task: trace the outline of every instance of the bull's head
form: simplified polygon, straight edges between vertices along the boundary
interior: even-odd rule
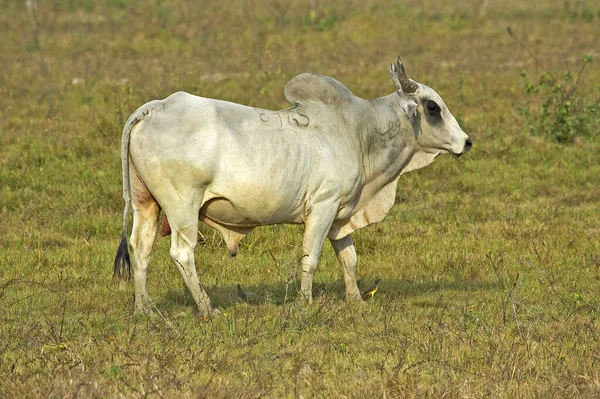
[[[396,64],[391,64],[390,73],[399,95],[405,97],[408,102],[406,110],[415,131],[416,141],[421,151],[432,154],[443,152],[448,152],[455,156],[459,156],[470,150],[472,143],[468,135],[462,130],[438,93],[426,85],[420,84],[409,79],[399,56]]]

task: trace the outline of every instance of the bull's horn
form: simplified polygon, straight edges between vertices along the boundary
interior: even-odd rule
[[[402,87],[398,78],[398,70],[395,64],[393,63],[391,63],[390,70],[390,74],[393,82],[398,90],[402,90]]]
[[[398,90],[402,90],[406,94],[411,94],[416,92],[418,88],[417,84],[409,79],[406,73],[400,57],[398,56],[396,65],[392,64],[391,70],[390,71],[392,75],[392,79]]]

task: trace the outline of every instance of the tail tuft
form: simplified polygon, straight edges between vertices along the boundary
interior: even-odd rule
[[[126,235],[122,235],[121,241],[117,251],[114,263],[113,282],[127,282],[131,276],[130,259],[128,248]]]

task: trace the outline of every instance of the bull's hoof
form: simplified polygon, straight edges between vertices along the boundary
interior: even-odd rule
[[[139,315],[153,316],[154,312],[152,309],[152,302],[150,298],[150,297],[143,295],[135,299],[134,314]]]
[[[302,309],[308,306],[312,305],[313,302],[312,297],[308,298],[300,292],[298,292],[298,293],[295,297],[291,298],[290,299],[290,303],[292,304],[299,309]]]
[[[134,315],[137,316],[144,316],[151,317],[155,316],[155,312],[152,310],[150,306],[144,307],[140,306],[136,306],[134,310]]]
[[[209,307],[210,308],[204,307],[198,309],[198,316],[206,320],[208,320],[214,317],[219,317],[222,313],[220,309]]]
[[[300,294],[297,299],[305,304],[311,305],[313,302],[313,297],[312,292],[304,292],[300,291]]]
[[[365,303],[359,291],[358,290],[354,292],[346,292],[346,301],[349,303],[356,303],[358,304]]]

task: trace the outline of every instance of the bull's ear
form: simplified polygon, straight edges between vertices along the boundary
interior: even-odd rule
[[[412,126],[415,139],[419,136],[420,132],[420,116],[419,112],[417,108],[417,104],[414,100],[410,100],[406,102],[404,110]]]
[[[416,121],[417,119],[418,110],[417,112],[417,103],[414,101],[410,100],[406,102],[404,110],[408,118],[413,126]]]

